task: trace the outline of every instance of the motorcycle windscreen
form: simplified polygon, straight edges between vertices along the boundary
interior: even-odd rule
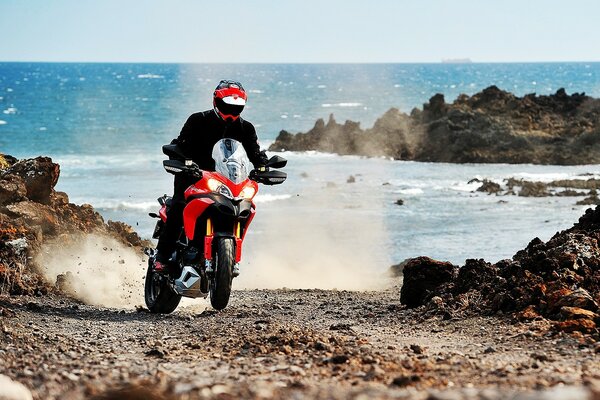
[[[250,162],[246,152],[242,144],[234,139],[225,138],[218,141],[213,148],[212,156],[215,162],[215,171],[227,178],[235,184],[239,184],[248,178],[250,170]]]

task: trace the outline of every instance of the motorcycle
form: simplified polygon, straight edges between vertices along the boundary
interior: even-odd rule
[[[182,297],[196,298],[209,296],[212,307],[218,310],[224,309],[229,301],[233,278],[239,275],[239,265],[242,253],[242,245],[250,224],[254,217],[256,208],[253,200],[258,191],[258,183],[269,185],[281,184],[287,179],[287,173],[277,170],[287,165],[287,160],[277,155],[270,158],[265,167],[250,171],[250,163],[242,144],[234,139],[224,138],[215,144],[212,154],[215,164],[215,171],[202,171],[193,161],[186,158],[177,145],[166,145],[161,149],[170,159],[163,161],[163,168],[171,174],[192,177],[197,181],[184,191],[186,204],[183,211],[183,227],[170,263],[178,268],[169,268],[167,272],[154,270],[156,249],[147,249],[148,265],[145,281],[145,302],[150,311],[156,313],[170,313],[176,309]],[[150,213],[151,217],[158,218],[153,235],[157,240],[164,229],[172,198],[165,195],[157,199],[161,207],[158,214]]]

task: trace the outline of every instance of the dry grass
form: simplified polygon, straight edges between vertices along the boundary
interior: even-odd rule
[[[2,170],[8,168],[10,165],[8,161],[6,159],[3,154],[0,154],[0,170]]]

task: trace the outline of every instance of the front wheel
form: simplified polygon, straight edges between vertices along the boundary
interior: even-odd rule
[[[167,314],[173,312],[177,307],[181,299],[181,296],[174,292],[169,286],[167,277],[155,272],[153,266],[153,257],[150,257],[146,274],[145,283],[145,301],[148,308],[152,313],[162,313]]]
[[[232,275],[233,267],[235,263],[235,250],[234,239],[222,237],[218,239],[215,257],[215,269],[214,276],[211,280],[210,289],[210,299],[212,307],[218,310],[222,310],[227,306],[230,296],[233,276]]]

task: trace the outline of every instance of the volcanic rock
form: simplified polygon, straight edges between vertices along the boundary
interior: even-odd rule
[[[563,88],[552,95],[530,94],[518,97],[495,86],[491,86],[471,96],[461,95],[452,103],[446,103],[443,94],[435,94],[421,109],[414,109],[409,115],[392,108],[376,121],[373,128],[362,130],[357,122],[348,121],[339,125],[331,114],[327,124],[320,118],[312,129],[305,133],[292,134],[283,130],[269,149],[299,151],[314,150],[344,154],[354,154],[370,156],[383,156],[407,160],[463,163],[470,162],[493,163],[526,163],[567,165],[600,163],[600,100],[578,93],[568,95]]]
[[[93,233],[112,237],[123,243],[140,249],[149,244],[140,239],[131,227],[119,222],[105,223],[101,215],[90,205],[77,205],[70,203],[67,194],[53,190],[60,175],[60,166],[47,157],[41,157],[18,161],[12,157],[4,155],[2,159],[6,165],[0,172],[0,288],[10,294],[44,294],[54,287],[43,281],[32,261],[33,255],[45,242],[59,237],[64,238],[80,234]]]
[[[401,302],[409,307],[425,306],[428,311],[491,313],[498,311],[515,312],[518,320],[532,320],[543,317],[559,321],[555,325],[556,329],[567,331],[595,332],[600,321],[600,222],[600,207],[589,209],[572,228],[555,234],[547,243],[537,238],[533,239],[526,248],[516,253],[511,260],[503,260],[493,264],[480,260],[467,260],[464,266],[459,267],[422,257],[408,261],[404,269],[404,279],[400,295]],[[438,298],[439,306],[432,305],[431,299]]]
[[[427,257],[420,257],[409,260],[403,268],[404,279],[400,298],[401,302],[409,307],[416,307],[424,304],[432,298],[441,287],[453,281],[459,269],[454,265],[448,262],[440,262]]]

